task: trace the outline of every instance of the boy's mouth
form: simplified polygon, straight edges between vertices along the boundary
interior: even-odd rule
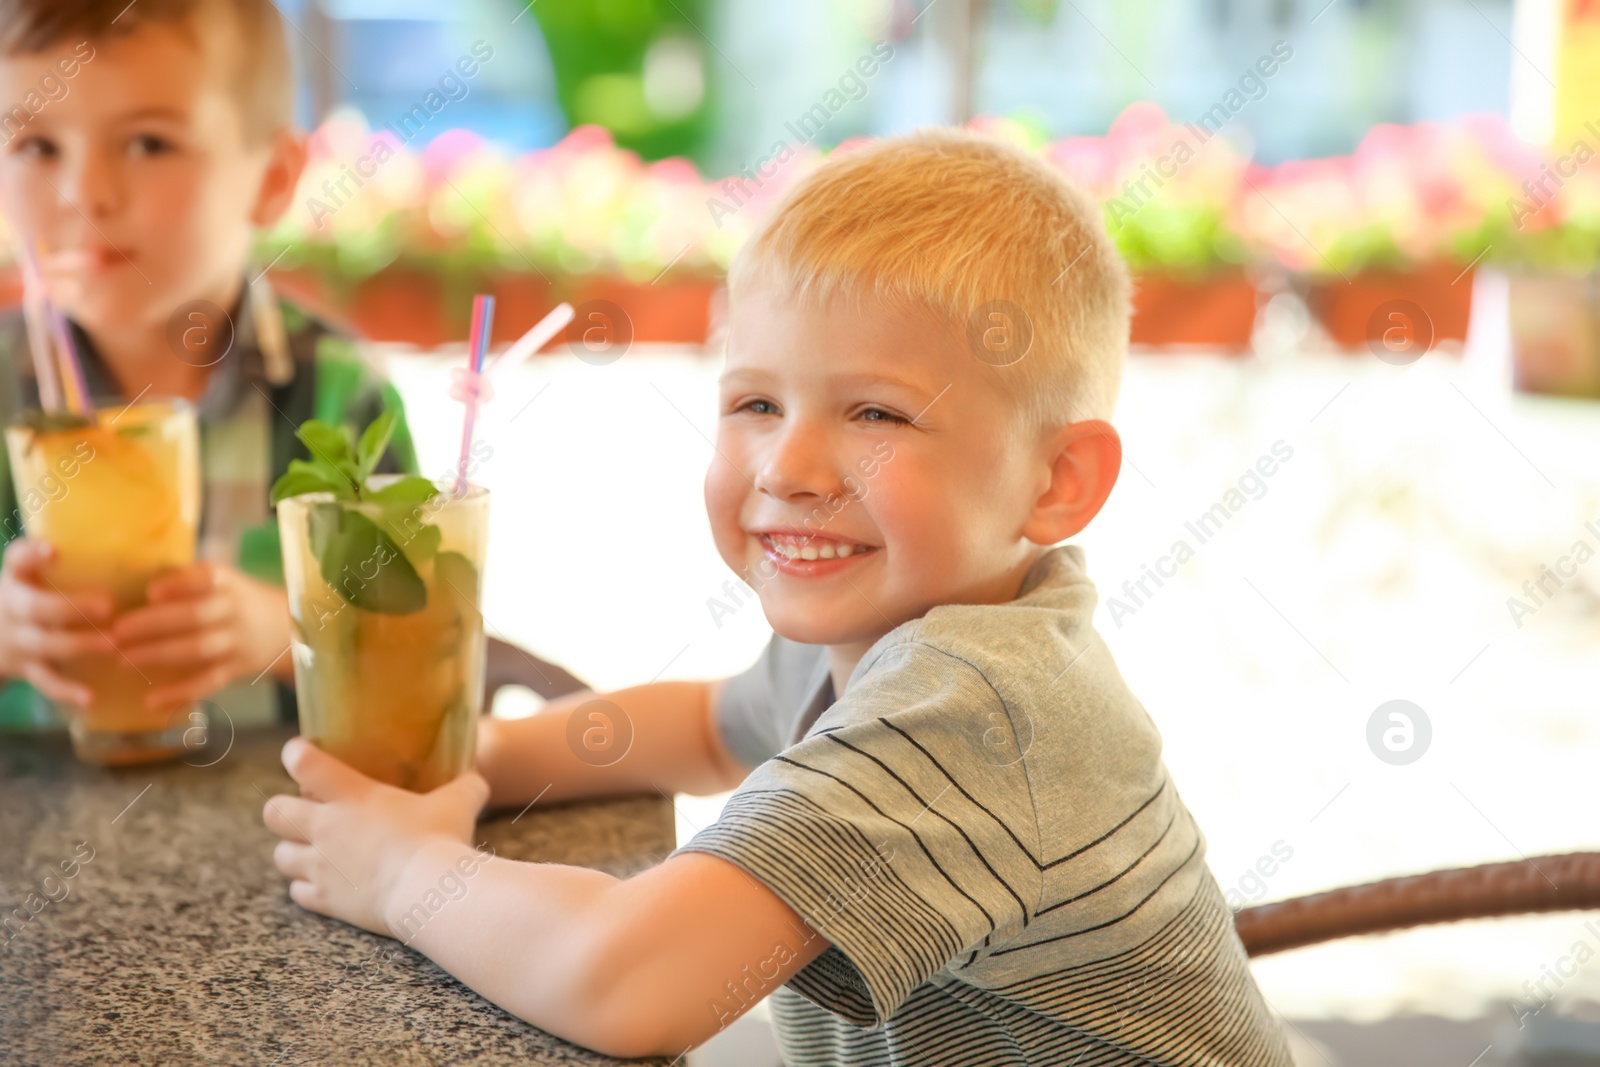
[[[845,566],[849,562],[878,551],[878,547],[841,539],[776,531],[768,531],[755,534],[769,558],[784,572],[802,575],[812,575],[831,572]]]
[[[60,250],[50,253],[45,257],[44,264],[46,271],[70,276],[97,275],[130,261],[113,247],[95,246]]]

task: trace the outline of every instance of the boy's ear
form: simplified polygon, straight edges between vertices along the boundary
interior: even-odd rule
[[[277,130],[272,136],[267,164],[251,215],[251,222],[255,227],[263,228],[273,226],[291,205],[298,183],[307,161],[307,136],[288,127]]]
[[[1045,444],[1045,456],[1050,465],[1049,482],[1044,492],[1037,498],[1022,532],[1029,541],[1046,546],[1053,545],[1080,532],[1098,513],[1106,501],[1119,475],[1122,458],[1120,437],[1111,425],[1101,420],[1088,420],[1068,425],[1053,433]]]

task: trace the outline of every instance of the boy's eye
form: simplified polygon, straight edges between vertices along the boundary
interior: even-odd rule
[[[151,134],[141,134],[135,136],[129,143],[129,153],[136,157],[154,156],[166,153],[173,149],[172,142],[160,136]]]
[[[737,410],[748,411],[754,414],[777,414],[777,408],[775,404],[769,400],[755,399],[742,404]]]
[[[865,421],[883,424],[909,424],[910,420],[896,413],[883,408],[871,407],[863,410],[859,417]]]
[[[30,136],[18,140],[14,145],[12,150],[14,154],[31,159],[50,159],[56,157],[57,149],[54,143],[45,138],[37,136]]]

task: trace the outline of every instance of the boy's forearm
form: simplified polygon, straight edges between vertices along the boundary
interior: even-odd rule
[[[391,893],[386,916],[392,935],[403,943],[422,952],[467,985],[506,1010],[558,1036],[593,1048],[602,1038],[589,1023],[589,1010],[597,1001],[585,971],[594,954],[588,942],[600,925],[588,919],[588,910],[617,879],[585,868],[484,859],[464,844],[443,842],[427,845],[411,858]]]
[[[686,853],[627,881],[585,868],[494,859],[484,861],[465,844],[436,840],[414,853],[389,894],[385,912],[392,934],[504,1009],[564,1039],[615,1056],[678,1055],[708,1038],[819,955],[828,941],[777,897],[738,868],[715,857]]]
[[[535,716],[514,720],[484,720],[476,765],[491,787],[491,807],[525,804],[537,797],[543,802],[643,792],[708,793],[734,788],[747,772],[723,752],[710,718],[715,683],[674,681],[650,684],[603,694],[588,692],[571,694],[551,702]],[[590,730],[601,731],[623,747],[617,752],[586,747],[584,736]]]

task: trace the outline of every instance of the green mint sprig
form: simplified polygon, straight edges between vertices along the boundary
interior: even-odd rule
[[[397,416],[387,409],[355,439],[348,428],[308,419],[295,433],[311,452],[310,460],[294,460],[272,488],[271,499],[274,505],[290,497],[316,493],[331,494],[333,501],[313,503],[309,519],[311,545],[324,580],[351,605],[363,610],[392,615],[410,614],[427,606],[427,587],[417,571],[437,555],[441,538],[438,527],[421,521],[424,506],[441,493],[430,480],[409,474],[376,489],[369,481],[391,438]],[[380,505],[378,522],[344,504],[365,503]]]
[[[368,483],[392,436],[397,418],[393,410],[386,410],[375,419],[355,442],[348,427],[330,425],[313,418],[302,424],[295,434],[310,449],[310,460],[291,460],[286,473],[273,485],[271,498],[274,505],[288,497],[328,491],[337,501],[419,505],[438,495],[438,489],[427,479],[412,475],[405,476],[381,488],[373,489]]]

